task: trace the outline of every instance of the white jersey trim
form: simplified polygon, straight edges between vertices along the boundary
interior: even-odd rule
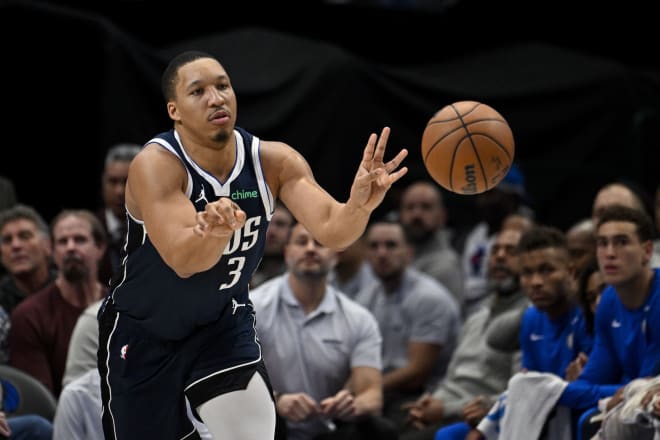
[[[274,209],[274,202],[272,194],[264,176],[259,152],[260,150],[260,138],[253,136],[252,144],[250,149],[254,166],[254,170],[256,175],[262,201],[266,215],[267,222],[271,220]]]

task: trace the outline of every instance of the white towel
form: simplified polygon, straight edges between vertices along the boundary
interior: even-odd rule
[[[567,384],[564,380],[554,374],[529,371],[517,373],[510,380],[508,386],[508,395],[505,412],[501,422],[500,438],[508,440],[528,439],[533,440],[538,439],[547,420]],[[571,439],[570,411],[564,409],[557,412],[548,430],[547,440],[562,440]]]
[[[652,409],[654,400],[660,399],[658,395],[645,407],[641,404],[641,400],[650,389],[660,387],[660,376],[653,378],[639,378],[632,381],[625,387],[622,401],[604,415],[601,428],[594,438],[598,440],[614,440],[631,438],[637,440],[660,440],[660,419],[652,414]]]

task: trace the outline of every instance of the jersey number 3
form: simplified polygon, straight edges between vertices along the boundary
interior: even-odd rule
[[[234,268],[228,272],[231,277],[231,281],[221,284],[218,290],[228,289],[235,285],[240,279],[241,273],[244,267],[246,258],[242,256],[230,258],[227,263],[228,268]]]

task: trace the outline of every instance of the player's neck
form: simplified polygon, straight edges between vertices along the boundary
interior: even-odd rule
[[[637,309],[645,303],[647,298],[650,293],[655,272],[648,267],[645,267],[640,275],[633,278],[627,282],[615,286],[619,298],[626,308],[633,310]]]
[[[185,151],[193,161],[205,170],[211,173],[222,182],[228,178],[236,162],[237,152],[234,135],[224,142],[219,141],[215,142],[209,140],[201,141],[193,137],[186,137],[183,133],[181,136],[181,142]]]

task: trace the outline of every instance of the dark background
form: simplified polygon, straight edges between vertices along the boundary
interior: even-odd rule
[[[171,56],[190,47],[217,54],[232,78],[239,102],[238,124],[262,138],[285,141],[304,154],[322,185],[339,200],[345,200],[368,133],[392,126],[390,153],[407,146],[410,174],[391,193],[380,212],[393,208],[399,189],[412,180],[427,177],[418,150],[424,126],[435,111],[458,100],[477,100],[493,106],[510,122],[516,142],[516,163],[522,168],[538,220],[565,228],[590,212],[590,203],[599,185],[618,179],[636,180],[650,195],[657,186],[659,151],[655,135],[660,127],[660,56],[651,6],[624,4],[480,2],[465,0],[420,3],[400,2],[386,7],[383,3],[261,2],[166,2],[133,1],[60,2],[10,1],[0,2],[0,38],[4,60],[2,64],[4,151],[0,172],[15,181],[20,201],[36,206],[48,220],[61,208],[96,207],[99,202],[100,176],[105,150],[118,141],[147,142],[155,133],[171,128],[159,90],[160,73]],[[446,194],[456,223],[471,222],[471,197]]]

